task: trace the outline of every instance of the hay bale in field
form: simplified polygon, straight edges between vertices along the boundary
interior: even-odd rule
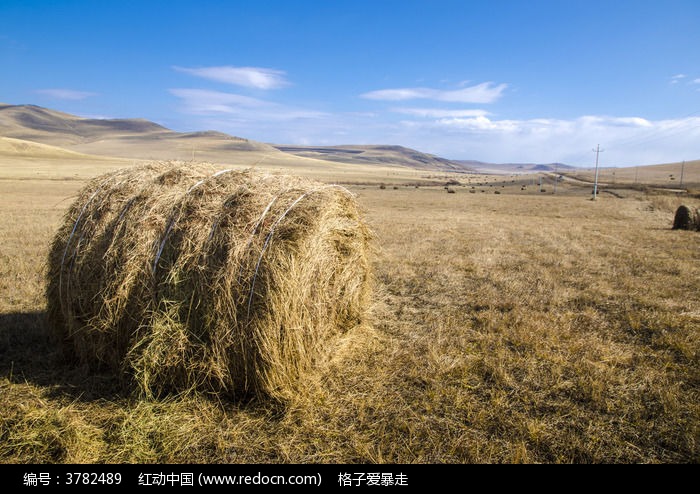
[[[697,212],[685,205],[680,205],[676,211],[674,218],[672,229],[691,230],[696,230],[700,227],[700,223]]]
[[[88,184],[71,207],[53,242],[49,258],[47,293],[49,323],[69,355],[94,369],[111,369],[147,395],[194,390],[235,397],[254,395],[284,401],[293,395],[300,378],[322,352],[325,342],[363,321],[370,293],[369,230],[362,220],[354,196],[344,188],[286,176],[267,175],[248,171],[218,171],[206,166],[160,164],[128,169],[99,177]]]

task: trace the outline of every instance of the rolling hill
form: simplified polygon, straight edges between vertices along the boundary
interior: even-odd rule
[[[33,105],[16,105],[0,104],[0,136],[30,141],[62,148],[79,153],[137,159],[171,159],[186,160],[193,159],[224,163],[235,161],[253,163],[264,158],[267,163],[276,161],[314,163],[319,167],[328,162],[336,164],[402,166],[415,169],[461,172],[470,170],[456,162],[399,146],[348,146],[324,147],[277,146],[233,136],[215,131],[180,133],[144,119],[94,119],[81,117]]]
[[[251,152],[271,154],[280,153],[273,146],[213,131],[184,133],[174,131],[144,119],[95,119],[85,118],[33,105],[12,105],[0,104],[0,136],[47,144],[82,153],[139,159],[193,159],[219,161],[222,155],[229,153]]]
[[[354,145],[332,146],[291,146],[275,145],[278,150],[300,156],[342,163],[355,164],[385,164],[400,165],[418,169],[435,170],[454,172],[465,172],[474,171],[470,167],[462,165],[460,162],[449,160],[401,146],[383,145]]]
[[[488,163],[470,160],[450,160],[402,146],[379,145],[303,146],[269,144],[234,136],[213,130],[197,132],[178,132],[144,119],[102,119],[86,118],[34,105],[13,105],[0,103],[0,154],[8,158],[21,156],[48,159],[64,158],[69,159],[100,157],[154,160],[195,160],[244,166],[252,166],[264,161],[265,165],[274,168],[308,168],[320,172],[333,172],[334,176],[360,173],[364,176],[375,174],[381,169],[398,166],[408,170],[453,173],[515,174],[550,173],[555,171],[585,179],[589,171],[558,163],[545,164],[529,163]],[[601,179],[611,183],[627,183],[644,182],[665,185],[675,185],[681,182],[681,163],[666,164],[601,170]],[[699,184],[700,161],[687,161],[682,175],[684,184]]]

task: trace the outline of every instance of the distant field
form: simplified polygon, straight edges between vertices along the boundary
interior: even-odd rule
[[[599,168],[599,182],[609,186],[630,185],[653,186],[671,188],[688,187],[700,190],[700,160],[694,160],[683,163],[674,163],[659,165],[618,168]],[[592,182],[595,174],[593,169],[569,171],[564,175],[578,178]]]
[[[323,180],[350,182],[375,233],[377,285],[370,326],[351,333],[305,378],[308,386],[284,411],[263,403],[221,404],[199,397],[143,401],[122,394],[113,378],[65,366],[47,339],[43,273],[49,242],[66,208],[86,179],[108,169],[131,164],[132,160],[100,161],[5,158],[0,166],[0,462],[700,462],[700,292],[700,233],[670,230],[674,210],[681,202],[700,208],[700,199],[670,194],[624,190],[589,201],[590,189],[571,181],[556,184],[548,177],[541,193],[537,176],[516,177],[439,174],[393,167],[367,169],[331,164],[294,169]],[[450,195],[438,184],[457,177],[461,182]],[[258,165],[284,171],[282,161]]]

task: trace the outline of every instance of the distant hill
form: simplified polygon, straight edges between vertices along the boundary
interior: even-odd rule
[[[466,160],[462,160],[457,162],[466,167],[469,167],[479,172],[486,173],[510,173],[508,174],[547,172],[561,171],[562,172],[576,170],[576,167],[560,163],[541,164],[531,163],[487,163],[478,161]]]
[[[78,144],[120,135],[147,135],[166,134],[170,131],[164,127],[149,121],[141,119],[93,119],[83,118],[69,114],[32,105],[12,105],[0,104],[0,132],[3,136],[64,146],[68,144]]]
[[[325,161],[341,164],[383,165],[396,165],[427,170],[461,172],[472,171],[460,163],[399,146],[341,146],[323,147],[277,146],[233,136],[213,130],[185,133],[177,132],[150,121],[142,119],[99,119],[85,118],[33,105],[16,105],[0,104],[0,136],[55,146],[79,153],[139,159],[193,159],[217,162],[237,162],[254,163],[263,158],[267,162],[291,158],[317,161],[321,166]]]
[[[400,165],[418,169],[439,170],[454,172],[468,172],[473,170],[457,161],[449,160],[401,146],[391,145],[352,145],[330,146],[307,146],[275,145],[278,150],[299,156],[342,163],[359,164],[381,164]]]
[[[8,157],[24,156],[66,158],[101,156],[134,159],[167,159],[208,161],[252,166],[258,163],[275,166],[300,166],[323,170],[333,167],[341,169],[347,164],[368,166],[371,174],[372,167],[397,165],[414,169],[456,173],[473,172],[489,174],[522,174],[558,172],[583,178],[588,171],[560,163],[488,163],[470,160],[451,160],[398,145],[301,146],[269,144],[230,135],[219,131],[177,132],[145,119],[102,119],[86,118],[34,105],[0,104],[0,155]],[[601,171],[602,175],[611,183],[650,180],[659,184],[698,183],[699,161],[686,161],[683,174],[681,162]]]
[[[269,154],[280,153],[275,148],[267,144],[249,140],[214,131],[180,133],[144,119],[94,119],[81,117],[33,105],[14,105],[0,104],[0,136],[25,140],[65,148],[76,152],[107,156],[153,159],[191,159],[193,156],[200,160],[218,160],[227,153],[244,152],[253,152]]]

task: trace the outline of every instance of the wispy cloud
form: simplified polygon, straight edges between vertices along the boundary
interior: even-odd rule
[[[325,113],[290,106],[237,94],[210,90],[182,88],[168,90],[172,94],[181,99],[183,103],[182,111],[189,114],[209,116],[216,115],[227,115],[239,121],[274,121],[324,118]]]
[[[676,84],[687,77],[687,75],[683,74],[677,74],[670,77],[670,84]]]
[[[446,118],[402,120],[399,124],[404,130],[395,134],[399,143],[447,157],[497,162],[563,162],[575,165],[591,165],[590,147],[599,142],[606,150],[604,160],[607,165],[626,165],[668,162],[700,155],[700,121],[699,117],[654,121],[639,117],[623,117],[591,115],[570,119],[537,118],[521,120],[517,119],[494,119],[484,116],[465,118]]]
[[[695,84],[700,84],[700,78],[697,78],[693,80],[692,83]]]
[[[69,89],[57,88],[50,89],[39,89],[34,92],[54,99],[65,100],[82,100],[87,98],[93,96],[97,95],[97,93],[91,92],[81,91]]]
[[[283,71],[269,68],[251,67],[218,66],[194,68],[189,68],[174,66],[172,69],[185,73],[206,79],[233,85],[264,90],[276,89],[290,85],[285,76],[287,74]]]
[[[374,100],[398,101],[418,99],[427,99],[446,102],[473,103],[492,103],[500,99],[508,84],[500,84],[496,85],[490,81],[476,85],[456,90],[441,90],[421,87],[413,88],[406,88],[386,89],[373,91],[362,94],[361,97]]]
[[[434,128],[455,129],[474,131],[523,133],[531,133],[535,134],[547,131],[564,132],[570,132],[576,129],[621,127],[630,128],[647,128],[652,127],[652,123],[646,119],[635,117],[583,116],[573,120],[549,119],[545,118],[524,120],[513,120],[509,119],[499,120],[493,120],[483,115],[469,118],[440,118],[428,123],[417,121],[405,121],[401,123],[407,126],[430,126]]]
[[[451,109],[429,108],[412,108],[399,107],[391,109],[392,112],[409,115],[426,118],[463,118],[484,116],[490,114],[489,112],[479,109]]]

